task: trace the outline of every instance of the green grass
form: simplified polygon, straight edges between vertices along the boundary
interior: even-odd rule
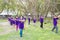
[[[6,22],[8,20],[4,19],[0,19],[0,22]]]
[[[2,32],[4,30],[0,25],[0,32]]]
[[[39,22],[37,22],[35,27],[31,21],[31,25],[28,25],[26,21],[25,25],[25,29],[23,31],[23,35],[22,39],[19,35],[19,31],[15,32],[17,31],[14,31],[4,35],[0,35],[0,40],[60,40],[60,25],[58,23],[58,26],[59,30],[57,34],[54,32],[56,31],[52,32],[51,29],[53,28],[53,24],[51,23],[44,24],[44,28],[43,29],[39,27],[40,25],[41,24]]]

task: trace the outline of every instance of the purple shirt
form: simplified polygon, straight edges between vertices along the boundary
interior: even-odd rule
[[[13,24],[12,19],[14,18],[10,17],[9,16],[8,20],[10,23],[11,26]]]
[[[28,18],[28,22],[30,22],[30,18]]]
[[[33,22],[36,23],[36,18],[35,19],[34,17]]]
[[[13,25],[14,24],[16,23],[16,22],[14,18],[12,20]]]
[[[40,17],[40,22],[43,22],[44,20],[44,19]]]
[[[24,22],[19,21],[19,29],[24,29]],[[21,19],[19,20],[23,20],[25,19]]]
[[[20,24],[19,23],[20,18],[16,18],[16,25]]]
[[[12,19],[14,19],[10,17],[9,16],[8,21],[12,22]]]
[[[10,21],[10,17],[9,16],[8,21]]]
[[[53,18],[53,23],[55,27],[57,24],[57,19],[59,18]]]

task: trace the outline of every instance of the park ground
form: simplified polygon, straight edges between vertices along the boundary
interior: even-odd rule
[[[60,20],[58,20],[58,33],[55,33],[55,31],[53,32],[50,30],[54,27],[53,26],[52,20],[48,20],[47,22],[47,19],[44,23],[44,28],[42,28],[44,29],[40,28],[40,24],[38,20],[35,26],[31,20],[31,24],[29,26],[27,20],[25,23],[25,27],[23,31],[23,37],[21,38],[19,34],[19,30],[17,31],[16,31],[14,26],[10,26],[9,22],[5,19],[6,20],[1,19],[0,22],[0,40],[60,40],[60,22],[59,24]],[[45,23],[46,23],[46,24],[45,25]]]

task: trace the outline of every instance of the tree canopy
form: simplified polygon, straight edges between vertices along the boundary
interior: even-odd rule
[[[59,12],[60,10],[59,6],[60,8],[60,0],[0,0],[0,12],[1,12],[5,9],[7,9],[7,11],[12,10],[10,11],[15,11],[16,12],[17,10],[17,15],[26,15],[27,13],[31,13],[33,15],[48,15],[46,14],[50,11],[54,14],[53,12]]]

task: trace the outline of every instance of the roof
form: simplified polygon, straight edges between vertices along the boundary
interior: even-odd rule
[[[8,14],[6,10],[3,10],[1,14],[0,12],[0,15],[17,15],[13,12],[8,12]]]

